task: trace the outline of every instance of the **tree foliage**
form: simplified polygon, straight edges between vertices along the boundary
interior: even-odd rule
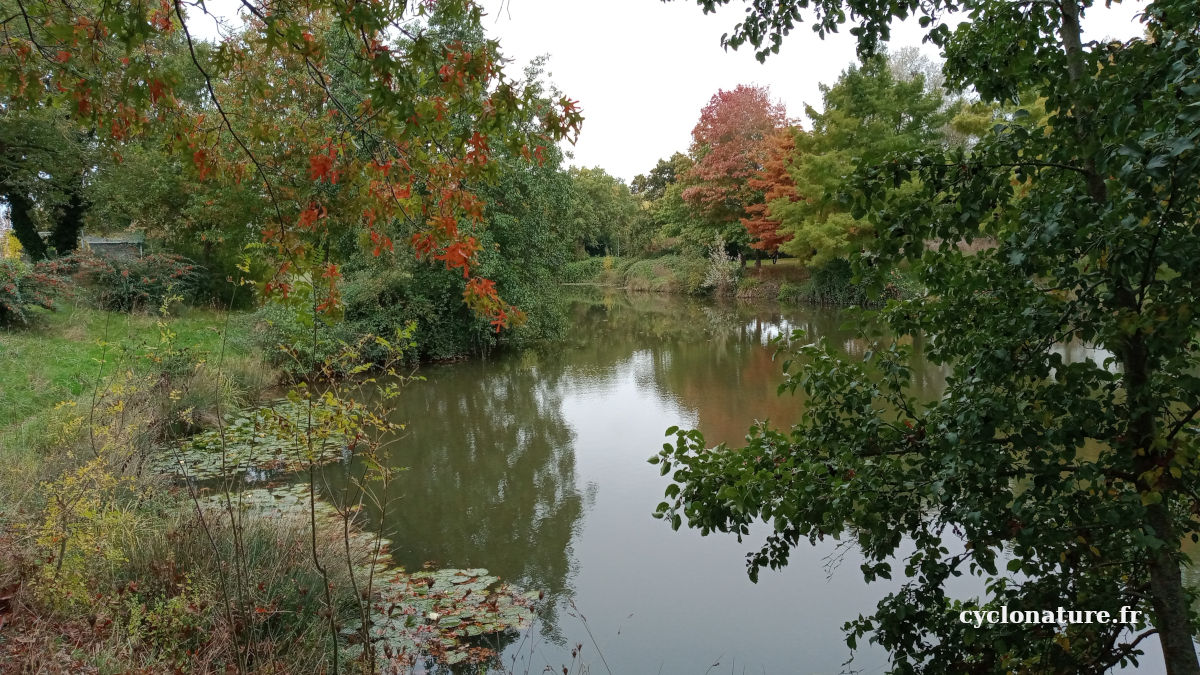
[[[919,73],[904,80],[896,77],[886,59],[878,55],[844,71],[834,86],[822,86],[823,110],[805,109],[812,122],[811,130],[797,131],[793,157],[787,170],[801,200],[785,195],[767,202],[770,216],[780,222],[779,231],[790,235],[784,251],[818,266],[860,249],[864,242],[876,233],[870,223],[854,216],[849,206],[838,199],[856,166],[873,165],[892,153],[913,151],[935,142],[947,115],[940,113],[943,99],[939,91],[927,91],[923,76]]]
[[[768,152],[762,169],[757,176],[748,180],[747,184],[750,188],[763,191],[763,201],[746,206],[747,217],[740,219],[750,238],[750,247],[775,255],[781,245],[791,240],[792,235],[780,231],[781,221],[772,218],[768,210],[768,205],[776,201],[781,205],[801,200],[788,170],[788,164],[792,160],[795,146],[794,130],[786,129],[773,135],[768,142]]]
[[[644,250],[649,238],[648,221],[641,207],[641,200],[634,196],[623,180],[612,176],[600,168],[573,168],[569,171],[573,193],[570,214],[575,238],[580,248],[589,255],[630,255]]]
[[[638,174],[630,184],[630,191],[648,201],[656,201],[663,197],[668,186],[677,182],[692,166],[694,162],[685,154],[676,151],[670,158],[658,160],[654,168],[647,174]]]
[[[489,279],[472,275],[481,243],[473,231],[483,227],[482,202],[466,185],[496,175],[492,156],[502,148],[531,162],[543,162],[547,145],[578,130],[582,117],[575,103],[562,96],[548,109],[535,102],[537,96],[504,74],[495,41],[446,40],[437,22],[477,27],[483,10],[470,0],[346,5],[340,2],[243,4],[245,23],[208,48],[194,34],[189,13],[205,13],[203,4],[175,3],[94,4],[39,0],[15,5],[0,47],[0,92],[8,111],[59,108],[98,133],[97,142],[118,155],[124,145],[154,128],[189,180],[249,187],[258,207],[249,211],[258,240],[278,263],[263,291],[288,295],[294,283],[293,273],[314,270],[323,288],[316,304],[324,310],[338,305],[340,270],[328,257],[330,239],[345,231],[361,231],[376,254],[394,250],[387,229],[394,220],[412,224],[407,244],[419,255],[458,271],[468,280],[463,296],[467,304],[501,328],[520,321],[521,312],[500,298]],[[536,128],[518,128],[507,121],[537,107]],[[204,97],[199,105],[190,105],[189,86],[198,74]]]
[[[742,245],[749,240],[739,221],[747,215],[747,207],[762,200],[761,190],[751,187],[748,181],[755,178],[766,162],[768,139],[787,123],[785,107],[772,101],[768,90],[763,87],[740,85],[731,91],[719,90],[702,110],[699,120],[693,130],[690,153],[695,161],[684,177],[685,187],[681,194],[682,200],[689,205],[708,234],[697,242],[707,246],[715,234],[722,236],[727,243]]]
[[[1101,672],[1132,659],[1157,634],[1169,674],[1200,673],[1192,637],[1199,627],[1181,573],[1188,561],[1180,543],[1200,539],[1197,416],[1200,412],[1197,223],[1200,213],[1200,27],[1194,1],[1158,0],[1145,5],[1146,36],[1123,43],[1083,42],[1079,18],[1093,3],[907,2],[881,4],[850,0],[755,2],[726,42],[774,52],[807,10],[820,36],[848,23],[867,55],[889,36],[888,22],[916,12],[945,56],[948,85],[974,88],[985,102],[1022,101],[1021,107],[972,145],[901,151],[859,168],[857,181],[845,192],[853,217],[881,234],[857,262],[858,273],[878,283],[893,263],[909,262],[930,293],[914,301],[891,304],[882,314],[893,333],[860,359],[850,360],[825,343],[793,335],[783,389],[806,396],[802,420],[789,431],[754,426],[744,449],[708,448],[699,432],[670,430],[677,439],[653,459],[675,480],[658,512],[673,524],[745,535],[757,519],[775,531],[748,560],[751,571],[785,565],[792,547],[827,536],[849,536],[862,548],[868,581],[904,571],[904,585],[847,627],[850,646],[865,635],[890,651],[894,672]],[[1005,608],[1018,611],[1061,607],[1119,612],[1122,605],[1148,612],[1149,624],[994,624],[980,630],[959,620],[961,610]],[[914,397],[905,336],[933,336],[925,356],[950,368],[944,391],[932,401]],[[981,597],[955,599],[947,584],[960,575],[979,575],[987,583]],[[1097,349],[1095,358],[1071,363],[1058,345],[1075,342]],[[953,30],[937,20],[953,9],[971,18]],[[969,256],[958,245],[985,237],[997,242]],[[700,0],[709,10],[724,0]]]

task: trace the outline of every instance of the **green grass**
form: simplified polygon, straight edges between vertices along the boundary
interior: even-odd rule
[[[752,257],[748,262],[745,271],[745,278],[756,278],[765,283],[773,283],[777,284],[786,282],[799,283],[809,278],[811,271],[797,258],[782,258],[776,263],[772,263],[769,258],[763,260],[761,266],[756,266]]]
[[[78,399],[95,386],[103,358],[106,373],[115,368],[140,368],[148,361],[145,357],[161,344],[158,315],[122,314],[79,306],[65,305],[56,312],[38,311],[29,326],[0,330],[0,437],[12,426],[39,416],[60,402]],[[168,328],[175,333],[176,347],[187,347],[197,355],[215,359],[221,348],[221,332],[226,322],[227,313],[210,310],[184,309],[181,316],[168,319]],[[228,340],[226,346],[226,359],[249,358],[242,340]]]
[[[703,286],[708,265],[705,259],[668,255],[657,258],[640,260],[628,267],[625,276],[625,286],[631,290],[699,295],[708,292]]]

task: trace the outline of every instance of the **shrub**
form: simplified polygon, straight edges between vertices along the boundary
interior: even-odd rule
[[[53,310],[55,295],[66,291],[65,280],[44,264],[30,266],[20,261],[5,259],[0,259],[0,325],[28,322],[28,311],[35,306]]]
[[[611,256],[599,256],[568,264],[575,266],[569,274],[587,276],[577,280],[612,286],[625,286],[627,270],[638,261],[634,258]],[[573,280],[564,278],[563,281],[569,281]]]
[[[711,290],[718,295],[726,295],[732,292],[736,286],[739,269],[738,262],[727,254],[724,239],[718,234],[709,250],[707,267],[703,287]]]
[[[215,663],[235,664],[233,632],[257,660],[276,665],[277,672],[296,672],[328,660],[329,637],[322,590],[326,582],[315,565],[310,552],[307,509],[291,507],[276,514],[250,508],[239,514],[237,538],[226,512],[212,499],[201,502],[206,522],[200,520],[194,503],[167,515],[153,534],[127,549],[127,560],[117,568],[111,588],[126,589],[123,606],[116,609],[130,649],[144,663],[188,664],[190,654],[204,653]],[[339,624],[357,616],[358,603],[352,591],[342,537],[335,523],[323,513],[317,515],[319,557],[327,570]],[[222,594],[223,576],[233,560],[238,560],[246,580],[241,591]],[[368,554],[354,544],[351,562],[360,566]],[[233,609],[236,625],[229,626],[221,608]]]
[[[51,273],[72,279],[77,286],[91,291],[95,301],[101,308],[113,311],[128,312],[159,308],[167,298],[178,298],[184,302],[194,299],[201,269],[185,257],[172,254],[154,254],[132,259],[106,259],[84,251],[77,251],[72,254],[43,263]]]
[[[114,311],[130,312],[159,306],[170,297],[177,297],[184,301],[193,300],[198,278],[197,267],[188,259],[172,254],[152,254],[141,258],[111,262],[105,267],[100,267],[95,278],[98,289],[98,301],[103,308]]]
[[[631,290],[656,292],[681,293],[692,295],[703,295],[710,291],[705,286],[707,270],[707,262],[697,257],[669,255],[658,258],[629,262],[622,274],[621,284]]]
[[[737,297],[745,299],[762,298],[775,299],[779,294],[779,286],[778,282],[771,280],[765,280],[758,276],[750,275],[746,275],[739,278],[736,293]]]
[[[315,332],[312,315],[299,312],[293,306],[276,302],[268,302],[247,319],[250,324],[247,331],[254,350],[285,373],[292,380],[303,379],[319,369],[330,358],[340,352],[343,344],[350,336],[349,330],[342,322],[322,316],[316,317]]]
[[[601,273],[604,269],[604,262],[607,258],[599,257],[592,257],[581,260],[569,262],[562,268],[561,281],[565,283],[575,283],[598,282]]]
[[[12,230],[9,230],[0,242],[0,258],[15,260],[21,260],[23,249],[18,238]]]
[[[778,298],[781,302],[818,304],[833,306],[878,306],[890,299],[910,298],[924,294],[924,289],[907,274],[893,270],[889,281],[878,296],[869,295],[865,286],[854,282],[850,265],[846,260],[836,259],[821,267],[813,270],[809,279],[799,284],[784,282],[779,287]]]
[[[907,299],[924,295],[926,291],[923,285],[915,279],[914,274],[908,269],[892,269],[890,273],[890,280],[884,290],[885,298]]]
[[[780,285],[778,293],[778,299],[780,302],[796,304],[802,302],[803,291],[802,284],[794,284],[788,281],[784,281]]]
[[[170,250],[189,259],[195,266],[195,275],[189,300],[194,304],[238,310],[252,309],[256,302],[256,294],[251,290],[242,287],[238,280],[243,279],[262,283],[269,274],[266,263],[257,257],[252,257],[248,261],[243,259],[244,250],[234,245],[217,245],[212,242],[191,243],[178,241],[170,246]]]
[[[852,271],[848,262],[843,259],[835,259],[820,267],[813,269],[808,280],[798,285],[784,284],[780,290],[780,299],[795,302],[833,306],[865,305],[870,304],[863,286],[854,283]]]

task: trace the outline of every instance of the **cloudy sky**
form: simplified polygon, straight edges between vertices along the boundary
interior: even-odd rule
[[[819,83],[832,83],[854,58],[854,39],[845,32],[822,41],[804,25],[785,40],[781,52],[759,65],[748,47],[736,52],[723,52],[719,38],[736,24],[743,11],[737,2],[715,15],[705,15],[693,0],[664,3],[657,0],[479,0],[490,14],[484,23],[518,67],[539,54],[549,53],[552,80],[569,96],[580,101],[586,118],[581,139],[574,148],[574,165],[599,166],[627,180],[650,169],[659,158],[687,149],[700,110],[718,89],[731,89],[742,83],[768,86],[774,97],[786,104],[790,116],[802,117],[805,102],[820,108]],[[1085,40],[1112,37],[1124,39],[1141,33],[1133,18],[1142,3],[1127,2],[1109,9],[1097,7],[1084,19]],[[923,33],[914,23],[894,29],[891,46],[919,45]],[[927,45],[927,54],[937,54]]]

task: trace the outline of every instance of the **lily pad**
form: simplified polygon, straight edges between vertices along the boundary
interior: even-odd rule
[[[483,568],[427,570],[411,573],[392,566],[387,553],[390,543],[384,539],[381,546],[382,558],[356,566],[355,575],[363,579],[374,570],[377,590],[372,600],[368,636],[379,658],[392,665],[407,669],[426,658],[448,665],[483,662],[495,656],[495,651],[482,645],[481,636],[529,629],[532,623],[534,606],[540,597],[537,592],[523,592],[504,583]],[[320,521],[331,521],[341,533],[341,515],[333,505],[321,499],[312,499],[307,484],[245,489],[228,495],[229,502],[237,509],[267,518],[307,518],[311,507]],[[350,621],[339,631],[347,643],[362,649],[362,621]],[[352,548],[371,551],[376,540],[374,536],[357,528],[351,528]],[[226,494],[210,494],[201,499],[201,508],[227,509]]]
[[[474,639],[490,633],[525,630],[531,625],[537,594],[521,593],[487,573],[485,569],[445,569],[410,573],[400,571],[388,576],[373,607],[371,637],[375,641],[412,645],[408,650],[393,650],[392,663],[410,668],[420,656],[428,656],[445,665],[484,661],[493,656],[493,651],[479,645]]]
[[[197,480],[243,476],[250,482],[260,482],[307,467],[310,462],[321,464],[337,461],[346,455],[348,443],[345,437],[337,433],[325,433],[321,419],[327,414],[316,404],[311,411],[305,401],[279,400],[267,406],[229,416],[221,428],[194,435],[179,446],[164,451],[158,467],[161,472]]]

